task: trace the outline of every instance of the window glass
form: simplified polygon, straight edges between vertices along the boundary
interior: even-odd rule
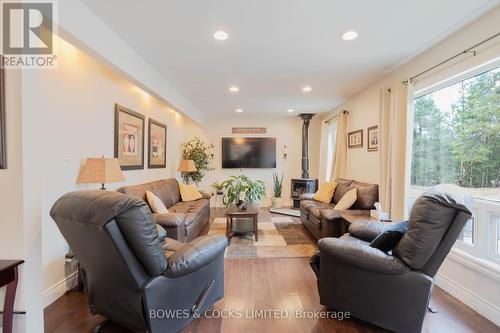
[[[414,119],[411,176],[411,190],[425,190],[430,187],[438,184],[449,183],[459,185],[476,198],[492,201],[500,202],[500,67],[420,97],[414,99]],[[472,234],[473,220],[467,227]]]

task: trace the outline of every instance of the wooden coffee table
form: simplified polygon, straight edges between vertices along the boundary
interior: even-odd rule
[[[255,241],[258,241],[258,219],[259,209],[256,205],[252,204],[248,204],[247,209],[243,210],[239,209],[235,204],[230,204],[227,208],[225,213],[226,215],[226,234],[229,240],[234,232],[232,232],[233,226],[233,219],[238,218],[253,218],[253,230],[255,238]]]

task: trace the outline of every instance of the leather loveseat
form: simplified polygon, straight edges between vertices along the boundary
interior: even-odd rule
[[[162,226],[167,232],[168,237],[183,242],[187,242],[197,237],[208,222],[210,217],[210,195],[202,192],[203,198],[194,201],[182,202],[177,179],[170,178],[137,185],[121,187],[116,191],[139,198],[147,202],[146,195],[146,190],[154,193],[165,205],[170,213],[162,214],[153,213],[153,217],[156,223]]]
[[[341,237],[341,219],[340,215],[342,211],[332,209],[348,191],[354,188],[357,188],[357,200],[349,210],[350,212],[369,215],[369,210],[374,208],[374,203],[378,201],[378,185],[361,182],[347,179],[338,178],[334,181],[338,183],[337,184],[331,203],[326,203],[320,202],[313,199],[314,193],[305,194],[301,196],[300,211],[301,221],[305,227],[317,240],[326,237]]]

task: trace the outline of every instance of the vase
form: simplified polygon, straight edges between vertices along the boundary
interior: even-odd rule
[[[282,206],[282,198],[280,197],[273,197],[272,200],[272,207],[275,208],[281,208]]]

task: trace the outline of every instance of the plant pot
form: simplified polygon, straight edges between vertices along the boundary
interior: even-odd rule
[[[272,200],[272,207],[275,208],[281,208],[282,206],[282,198],[280,197],[273,197]]]

